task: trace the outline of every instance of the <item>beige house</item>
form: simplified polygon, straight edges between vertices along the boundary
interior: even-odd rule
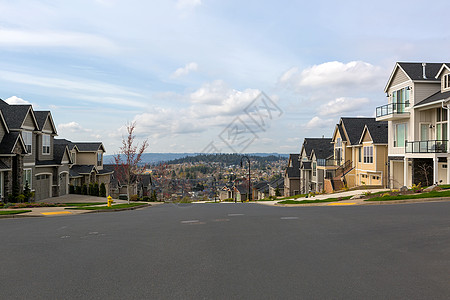
[[[378,122],[373,118],[342,117],[336,126],[333,135],[332,140],[334,151],[334,156],[332,162],[326,162],[327,168],[327,175],[325,181],[325,191],[328,192],[339,190],[345,187],[352,188],[362,185],[362,181],[366,184],[369,175],[369,164],[364,165],[364,160],[362,160],[358,171],[357,164],[359,161],[359,155],[364,155],[364,145],[360,142],[365,142],[367,148],[370,138],[366,136],[365,141],[361,138],[366,127],[375,132],[379,125],[385,129],[385,123]],[[330,168],[331,163],[334,163],[334,169]],[[373,170],[378,172],[377,166]],[[360,174],[361,171],[365,174]],[[366,179],[361,181],[361,178]]]
[[[386,187],[388,182],[387,169],[388,145],[388,126],[387,122],[379,122],[375,127],[373,124],[366,125],[364,129],[358,146],[356,147],[357,157],[355,164],[356,186],[380,187]]]
[[[99,185],[104,182],[107,192],[110,188],[111,176],[114,171],[105,169],[103,163],[103,156],[106,151],[102,143],[100,142],[74,142],[64,139],[55,139],[55,144],[60,145],[66,145],[70,152],[71,159],[73,163],[70,169],[70,184],[76,187],[76,186],[89,185],[89,183],[98,183]]]
[[[409,187],[413,184],[429,185],[436,183],[450,183],[450,170],[448,166],[448,160],[450,156],[448,144],[449,136],[448,124],[450,117],[449,105],[450,101],[450,64],[440,63],[409,63],[397,62],[385,87],[388,104],[376,108],[377,120],[389,121],[388,141],[389,171],[389,185],[393,188],[398,188],[405,185]]]

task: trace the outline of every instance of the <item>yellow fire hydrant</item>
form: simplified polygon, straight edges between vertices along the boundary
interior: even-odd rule
[[[111,196],[108,196],[107,199],[107,206],[110,207],[111,207],[111,205],[113,202],[113,200]]]

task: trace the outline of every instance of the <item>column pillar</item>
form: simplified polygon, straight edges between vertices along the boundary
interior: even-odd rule
[[[408,176],[408,158],[405,157],[404,160],[404,181],[403,185],[406,186],[408,186],[408,181],[409,183]]]
[[[439,158],[435,157],[433,159],[433,183],[432,183],[433,185],[437,183],[438,181],[438,159]]]

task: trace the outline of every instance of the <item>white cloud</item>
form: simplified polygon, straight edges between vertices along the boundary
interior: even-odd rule
[[[370,102],[369,98],[353,98],[339,97],[319,107],[318,111],[319,115],[324,116],[337,116],[343,113],[354,112]]]
[[[181,9],[192,8],[198,6],[202,4],[202,0],[178,0],[176,3],[176,7],[177,9]]]
[[[7,103],[11,105],[18,104],[32,104],[28,101],[23,99],[16,96],[13,96],[8,98],[4,101]]]
[[[115,53],[119,52],[119,47],[111,41],[103,37],[91,34],[67,31],[31,31],[12,29],[0,29],[0,46],[5,47],[47,47],[52,48],[56,47],[82,49],[88,50],[94,52],[111,53]]]
[[[246,117],[245,108],[259,95],[260,91],[255,89],[246,89],[242,91],[236,90],[229,87],[221,79],[213,82],[205,84],[191,94],[185,96],[189,102],[188,106],[184,108],[170,108],[154,107],[152,111],[136,115],[134,119],[137,123],[136,132],[140,134],[147,133],[154,138],[182,134],[202,133],[212,129],[216,130],[218,135],[221,129],[233,121],[236,116],[240,116],[244,120]]]
[[[79,123],[72,121],[72,122],[60,124],[56,127],[58,127],[58,131],[69,132],[92,132],[92,130],[83,128]]]
[[[198,64],[194,62],[193,62],[186,64],[184,67],[180,68],[177,69],[171,76],[171,78],[176,78],[187,75],[192,71],[197,71],[198,67]]]
[[[306,129],[326,128],[333,128],[331,127],[334,121],[332,120],[334,119],[321,119],[320,117],[316,116],[315,116],[305,125]]]

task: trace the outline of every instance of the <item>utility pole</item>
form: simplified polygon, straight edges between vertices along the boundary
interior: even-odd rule
[[[251,196],[251,171],[250,160],[248,156],[245,155],[241,157],[241,161],[240,163],[242,168],[243,166],[243,159],[246,158],[248,162],[248,196],[247,198],[250,202]],[[243,203],[242,199],[241,200]]]

